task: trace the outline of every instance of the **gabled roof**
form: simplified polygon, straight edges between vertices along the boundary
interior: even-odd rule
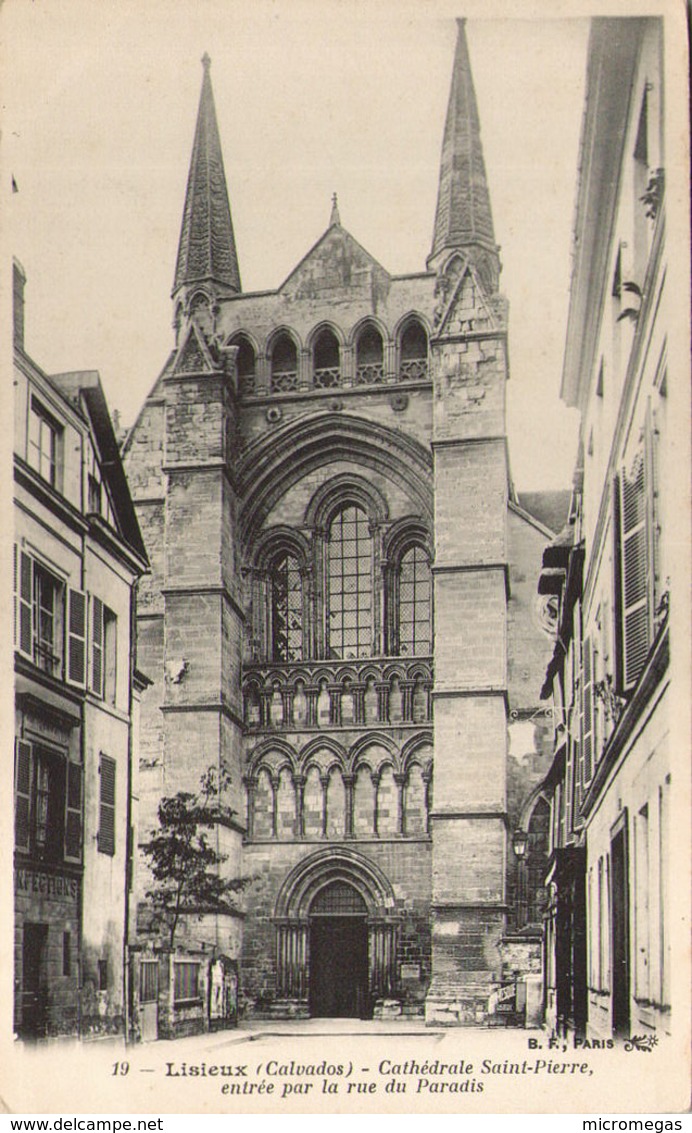
[[[236,292],[242,291],[222,154],[209,69],[211,61],[206,53],[202,59],[204,73],[185,200],[173,290],[173,295],[184,286],[204,282],[217,283]]]
[[[50,379],[65,398],[85,409],[93,432],[101,474],[108,490],[119,534],[145,566],[148,562],[147,555],[121,460],[120,454],[103,388],[97,371],[76,371],[49,375]]]
[[[386,287],[392,279],[384,267],[336,220],[332,219],[328,228],[296,266],[278,289],[281,294],[299,295],[304,291],[314,292],[316,288],[323,292],[331,290],[342,290],[347,287],[371,290],[373,277]]]
[[[571,490],[555,490],[551,491],[527,492],[517,493],[517,502],[522,509],[534,517],[552,532],[557,533],[562,531],[568,520],[571,495]]]

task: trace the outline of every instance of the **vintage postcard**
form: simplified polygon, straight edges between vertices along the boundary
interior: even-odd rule
[[[1,14],[3,241],[7,328],[5,572],[3,736],[5,751],[0,1105],[9,1113],[219,1114],[374,1113],[680,1113],[688,1109],[690,1068],[689,457],[689,188],[687,24],[679,3],[278,2],[54,3],[6,0]]]

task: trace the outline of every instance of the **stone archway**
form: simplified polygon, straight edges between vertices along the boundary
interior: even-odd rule
[[[396,960],[398,923],[392,886],[378,866],[353,850],[340,848],[322,850],[306,858],[288,874],[278,896],[275,919],[277,931],[277,1011],[291,1015],[332,1014],[347,1016],[372,1014],[382,1000],[396,995]],[[328,992],[330,958],[343,949],[343,971],[333,992]]]

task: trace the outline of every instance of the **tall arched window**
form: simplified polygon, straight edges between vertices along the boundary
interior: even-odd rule
[[[425,550],[418,545],[412,545],[401,557],[398,575],[398,646],[400,655],[417,656],[429,655],[431,651],[431,583],[429,558]]]
[[[356,372],[355,379],[357,385],[380,384],[384,379],[383,344],[382,336],[377,328],[371,324],[367,324],[359,333],[356,345]]]
[[[325,327],[318,335],[313,348],[313,383],[316,388],[330,388],[338,385],[340,380],[340,366],[339,343],[333,331]]]
[[[327,545],[327,634],[328,656],[335,658],[352,658],[370,656],[373,643],[372,541],[368,519],[364,511],[355,506],[347,505],[335,514],[330,524]]]
[[[281,333],[275,341],[271,353],[271,391],[276,392],[284,392],[296,389],[298,385],[298,371],[297,352],[295,344],[287,333]]]
[[[399,372],[401,380],[425,380],[428,375],[428,343],[426,331],[418,319],[413,319],[406,324],[400,339],[400,359]]]
[[[245,335],[239,334],[229,344],[238,347],[237,364],[237,371],[239,388],[242,393],[250,394],[254,391],[256,368],[255,352],[251,342]]]
[[[270,567],[270,636],[271,658],[276,661],[298,661],[303,659],[303,604],[302,581],[298,560],[286,551],[281,551],[273,560]]]

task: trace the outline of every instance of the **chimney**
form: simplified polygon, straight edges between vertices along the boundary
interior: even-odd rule
[[[14,345],[23,349],[24,345],[24,292],[26,280],[26,273],[17,259],[13,257],[13,313]]]

